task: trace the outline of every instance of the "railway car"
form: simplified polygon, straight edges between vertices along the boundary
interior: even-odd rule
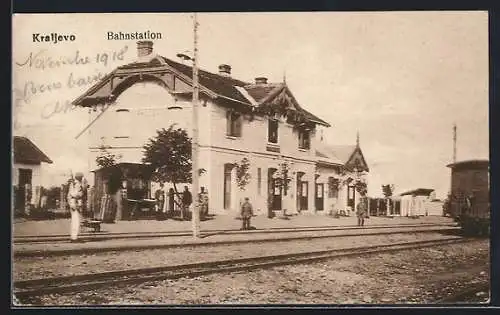
[[[451,170],[451,194],[448,201],[449,213],[460,225],[464,233],[470,235],[485,235],[489,234],[490,222],[490,204],[489,181],[489,160],[468,160],[454,163],[447,165]]]

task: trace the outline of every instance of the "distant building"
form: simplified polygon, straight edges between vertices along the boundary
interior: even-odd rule
[[[52,160],[35,145],[32,141],[25,137],[18,136],[14,136],[13,141],[13,186],[17,188],[15,200],[16,209],[24,210],[24,206],[25,188],[27,184],[31,187],[41,186],[42,163],[46,163],[53,164]]]
[[[451,170],[451,212],[453,216],[457,216],[461,214],[467,202],[467,197],[473,204],[474,213],[471,215],[483,218],[489,218],[490,214],[490,193],[489,188],[490,184],[489,179],[489,160],[466,160],[447,165]]]
[[[435,195],[434,193],[434,189],[422,188],[418,188],[400,194],[401,198],[401,216],[424,216],[431,215],[428,210],[431,209],[431,200],[433,200]],[[435,210],[432,210],[434,215]]]
[[[330,202],[339,197],[338,208],[355,207],[358,197],[354,189],[356,166],[358,172],[368,169],[359,146],[324,148],[319,136],[319,128],[330,126],[327,122],[304,109],[295,98],[285,82],[271,83],[264,77],[257,77],[254,82],[247,82],[234,78],[231,74],[231,66],[221,63],[218,74],[199,69],[200,95],[199,119],[198,123],[199,137],[198,141],[200,167],[207,171],[200,177],[200,186],[207,187],[210,195],[210,212],[222,214],[236,212],[243,197],[249,197],[257,214],[269,214],[286,209],[288,213],[328,213]],[[112,104],[90,129],[90,164],[94,162],[101,146],[106,146],[111,153],[121,155],[120,163],[140,163],[143,155],[143,145],[161,128],[168,128],[172,123],[192,134],[192,67],[153,53],[153,42],[143,41],[137,43],[138,61],[118,67],[74,101],[74,105],[96,109],[108,104]],[[249,160],[250,181],[242,192],[237,185],[237,166],[245,157]],[[343,178],[352,177],[352,181],[345,181],[350,188],[342,189],[341,174]],[[91,115],[97,116],[101,113],[97,111]]]

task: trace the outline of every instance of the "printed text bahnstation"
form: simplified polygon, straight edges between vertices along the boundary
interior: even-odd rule
[[[110,40],[153,40],[162,39],[162,34],[159,32],[152,32],[148,30],[149,31],[139,32],[116,32],[108,31],[107,34],[107,39]]]

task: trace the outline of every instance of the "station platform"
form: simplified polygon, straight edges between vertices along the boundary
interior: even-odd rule
[[[101,235],[154,233],[189,233],[193,230],[191,221],[180,221],[171,219],[161,221],[150,220],[118,221],[110,224],[102,223],[100,232],[96,233],[82,230],[82,235],[92,235],[97,234]],[[337,218],[321,215],[295,215],[285,219],[277,217],[271,219],[264,216],[256,216],[251,219],[251,224],[257,229],[306,228],[357,226],[357,217],[343,217]],[[12,233],[14,239],[44,237],[52,236],[69,237],[70,227],[70,219],[61,219],[36,221],[20,219],[14,222]],[[365,226],[379,225],[430,224],[446,224],[453,223],[452,218],[439,216],[426,216],[417,218],[399,217],[371,217],[365,220]],[[239,218],[229,215],[215,215],[204,221],[200,222],[201,231],[232,231],[241,229],[242,222]]]
[[[264,217],[254,217],[252,221],[252,230],[240,231],[241,221],[229,216],[220,216],[212,220],[201,222],[201,238],[193,238],[191,230],[191,222],[170,220],[164,221],[121,221],[114,224],[104,224],[103,231],[96,233],[91,232],[82,233],[80,237],[83,243],[69,243],[69,234],[64,234],[64,227],[69,228],[69,220],[22,222],[16,223],[23,227],[24,235],[19,230],[14,236],[13,248],[14,256],[43,256],[77,254],[89,254],[103,251],[138,250],[146,248],[163,248],[208,245],[217,245],[255,242],[259,242],[329,237],[365,235],[376,235],[382,233],[413,230],[417,232],[428,229],[451,230],[456,228],[454,223],[450,218],[440,217],[423,217],[418,219],[402,218],[389,218],[373,217],[367,220],[365,227],[356,227],[356,218],[349,217],[337,218],[310,216],[296,216],[286,220],[277,218],[271,219]],[[27,233],[26,229],[29,225],[37,227],[38,234]],[[50,230],[50,226],[57,224],[58,229]]]

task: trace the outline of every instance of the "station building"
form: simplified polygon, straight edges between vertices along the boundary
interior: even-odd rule
[[[267,214],[284,211],[288,214],[327,213],[332,210],[349,208],[354,209],[359,199],[355,186],[369,170],[358,142],[352,146],[340,146],[330,145],[320,137],[319,129],[331,127],[329,123],[306,110],[296,99],[285,82],[271,83],[264,77],[255,78],[255,82],[247,82],[231,77],[231,66],[222,63],[217,74],[199,69],[200,103],[197,125],[199,132],[199,164],[205,171],[200,178],[200,185],[208,189],[210,201],[210,212],[220,214],[237,213],[242,198],[249,197],[257,214]],[[192,131],[192,67],[158,55],[153,50],[153,42],[143,41],[137,43],[137,61],[119,66],[74,101],[73,105],[88,108],[92,119],[98,118],[89,130],[90,143],[89,152],[93,170],[98,168],[94,161],[102,147],[106,147],[108,151],[121,156],[120,162],[140,164],[143,156],[143,145],[156,134],[156,130],[172,126],[184,129],[191,135]],[[243,190],[237,185],[238,168],[244,160],[248,161],[250,180]],[[153,190],[154,184],[149,183],[149,191]]]

